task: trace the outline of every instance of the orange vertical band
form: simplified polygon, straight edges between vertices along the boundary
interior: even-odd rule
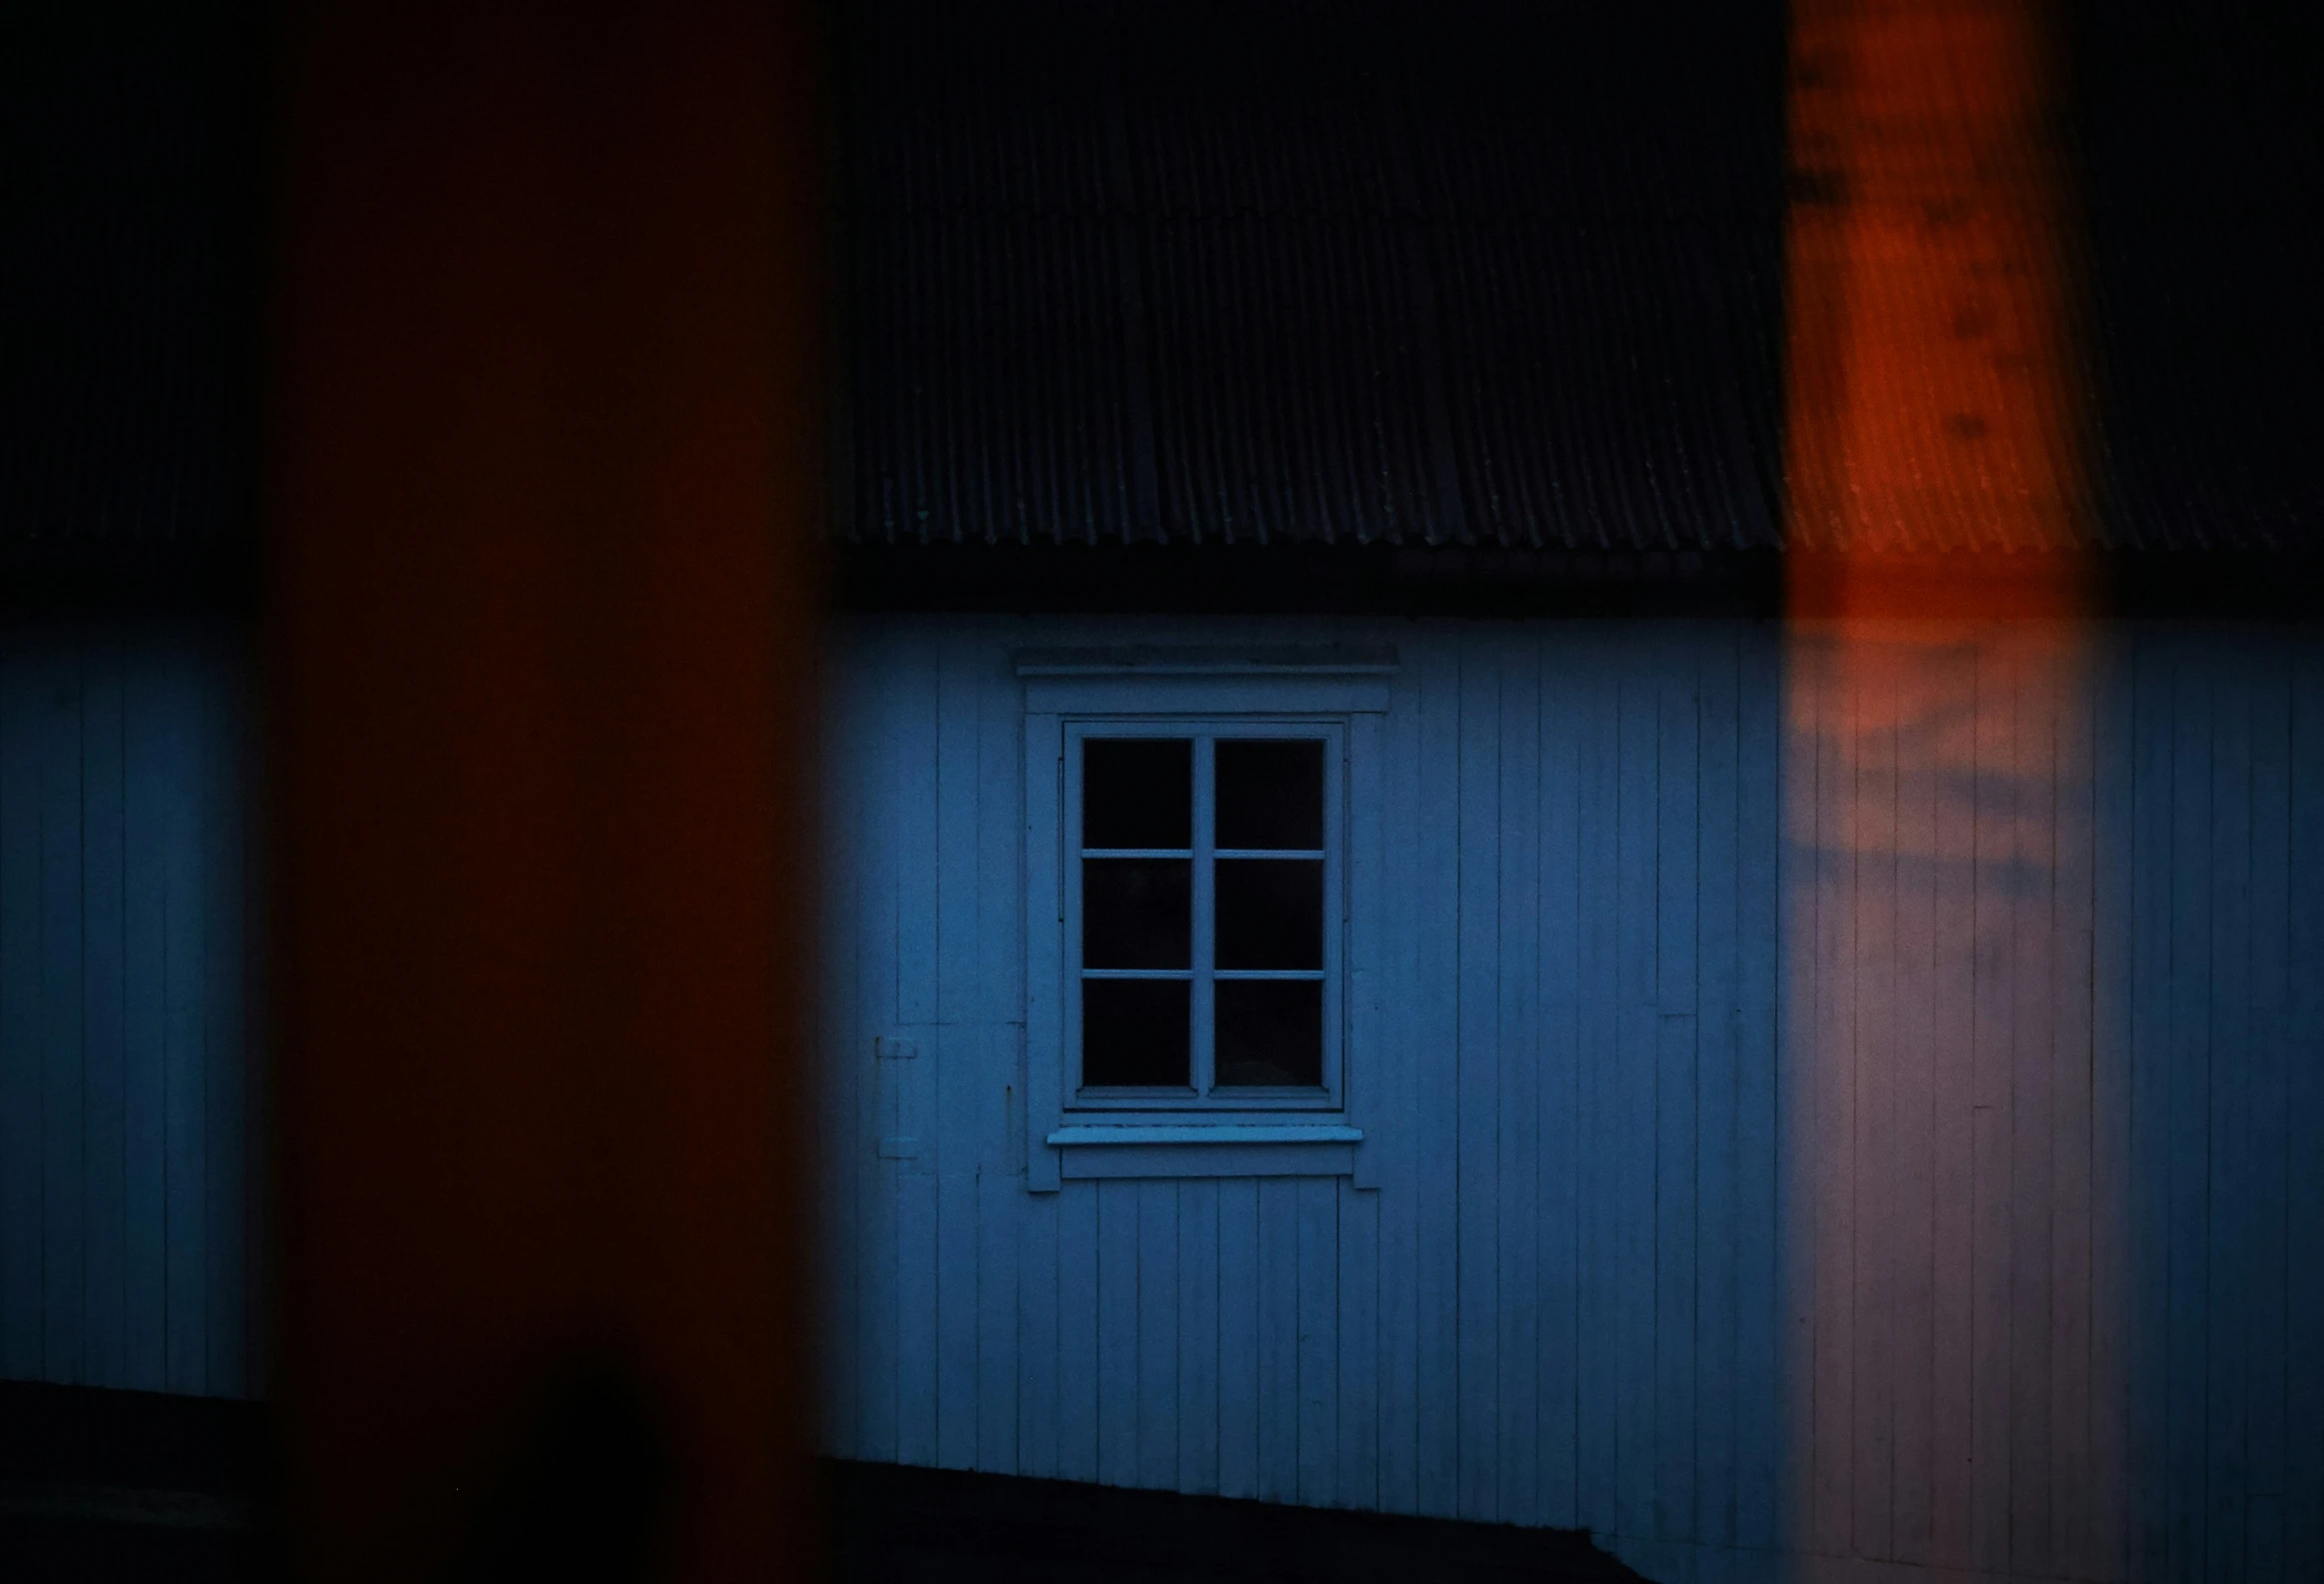
[[[278,733],[283,1387],[294,1558],[308,1577],[403,1579],[563,1572],[562,1558],[687,1579],[781,1577],[797,1561],[804,1446],[802,923],[809,906],[810,528],[819,476],[816,89],[802,7],[751,3],[464,6],[400,3],[321,6],[295,21],[285,57],[274,668]]]

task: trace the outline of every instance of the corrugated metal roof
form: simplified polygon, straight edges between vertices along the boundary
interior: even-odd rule
[[[874,544],[1372,544],[1627,551],[1766,549],[1782,535],[1783,21],[1780,6],[1304,5],[1293,1],[1095,7],[1031,0],[963,9],[923,0],[866,0],[852,9],[847,222],[852,349],[844,537]],[[2100,414],[2097,503],[2078,529],[2103,545],[2285,548],[2324,540],[2324,491],[2277,400],[2324,354],[2313,297],[2295,284],[2317,256],[2314,190],[2281,179],[2297,95],[2237,88],[2235,116],[2201,125],[2208,155],[2155,151],[2137,98],[2196,12],[2151,4],[2149,31],[2091,29],[2079,138],[2090,171],[2087,398]],[[2206,58],[2248,81],[2265,41],[2211,37]],[[1920,525],[1928,545],[1975,547],[1980,530],[1968,521]],[[2197,80],[2177,109],[2186,122],[2226,89]],[[2198,167],[2217,162],[2240,172],[2227,197]]]
[[[249,541],[255,348],[256,162],[247,135],[254,109],[247,18],[216,12],[127,31],[62,7],[37,7],[11,27],[3,80],[8,161],[7,238],[0,265],[0,553],[9,565],[189,566],[231,556]]]
[[[2094,337],[2090,383],[2100,416],[2098,533],[2115,549],[2324,549],[2324,466],[2316,439],[2324,414],[2324,123],[2313,78],[2324,53],[2324,8],[2287,0],[2126,0],[2085,13],[2075,40]]]
[[[1759,140],[1709,137],[1683,78],[1647,84],[1568,60],[1531,79],[1515,71],[1465,99],[1430,52],[1466,68],[1494,18],[1446,12],[1399,40],[1374,14],[1261,6],[1072,17],[972,8],[977,28],[896,3],[859,9],[849,215],[853,295],[853,535],[878,542],[1291,542],[1662,548],[1772,544],[1776,530],[1760,450],[1773,433],[1780,222],[1771,178],[1780,152],[1779,38],[1763,39],[1762,103],[1742,107]],[[1609,139],[1608,116],[1639,136]]]
[[[1770,0],[1582,6],[1542,0],[856,0],[847,7],[848,487],[838,533],[860,544],[1369,545],[1645,555],[1778,545],[1782,518],[1782,13]],[[9,161],[8,245],[0,251],[0,559],[92,556],[175,564],[239,552],[252,516],[256,227],[247,18],[235,9],[121,37],[59,5],[0,54]],[[2324,344],[2321,121],[2303,75],[2324,50],[2324,8],[2263,0],[2115,0],[2079,9],[2073,52],[2086,287],[2083,391],[2096,418],[2091,539],[2113,549],[2324,548],[2324,475],[2314,445]],[[1976,544],[1978,524],[1935,522],[1928,543]]]

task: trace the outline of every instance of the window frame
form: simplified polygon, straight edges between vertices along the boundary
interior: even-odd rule
[[[1066,1085],[1063,1107],[1067,1112],[1133,1112],[1181,1120],[1221,1112],[1342,1110],[1346,961],[1345,815],[1348,739],[1345,715],[1288,714],[1229,718],[1142,714],[1063,717],[1063,783],[1060,795],[1061,948],[1066,957],[1061,1024]],[[1082,842],[1084,744],[1092,740],[1192,740],[1192,795],[1189,991],[1189,1086],[1095,1086],[1083,1083],[1083,985],[1093,973],[1081,961],[1083,860],[1092,852]],[[1315,741],[1324,744],[1323,824],[1322,966],[1314,972],[1322,984],[1320,1085],[1237,1086],[1220,1096],[1215,1082],[1213,988],[1221,973],[1256,979],[1304,978],[1304,972],[1219,970],[1213,965],[1215,845],[1211,838],[1214,815],[1214,749],[1218,740]],[[1156,970],[1095,970],[1108,976]]]
[[[1066,1178],[1248,1175],[1350,1176],[1358,1188],[1374,1186],[1364,1142],[1368,1067],[1378,1027],[1381,729],[1397,664],[1393,649],[1279,645],[1260,649],[1019,650],[1011,657],[1025,689],[1026,1187],[1055,1192]],[[1093,734],[1166,737],[1308,735],[1326,738],[1326,1085],[1324,1092],[1271,1090],[1196,1104],[1191,1087],[1158,1103],[1151,1089],[1085,1096],[1080,1090],[1080,757],[1069,748]]]

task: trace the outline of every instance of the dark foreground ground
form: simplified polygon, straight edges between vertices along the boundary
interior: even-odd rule
[[[843,1584],[1184,1584],[1212,1580],[1331,1584],[1455,1584],[1491,1580],[1630,1580],[1638,1577],[1575,1534],[1296,1508],[1055,1482],[851,1463],[826,1463],[819,1469],[829,1510],[832,1575]],[[0,1383],[0,1581],[10,1584],[277,1583],[266,1518],[264,1421],[250,1405]]]

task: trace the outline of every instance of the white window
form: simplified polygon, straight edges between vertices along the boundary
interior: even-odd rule
[[[1376,778],[1377,719],[1385,708],[1392,653],[1336,650],[1153,651],[1026,651],[1016,658],[1028,689],[1030,1186],[1049,1189],[1067,1175],[1362,1174],[1352,1099],[1362,1083],[1352,1061],[1361,1009],[1351,993],[1371,869],[1356,853],[1378,818],[1359,789]]]
[[[1344,726],[1291,720],[1185,721],[1139,719],[1071,722],[1065,731],[1065,953],[1070,960],[1063,1020],[1075,1110],[1337,1108],[1342,1007]]]

